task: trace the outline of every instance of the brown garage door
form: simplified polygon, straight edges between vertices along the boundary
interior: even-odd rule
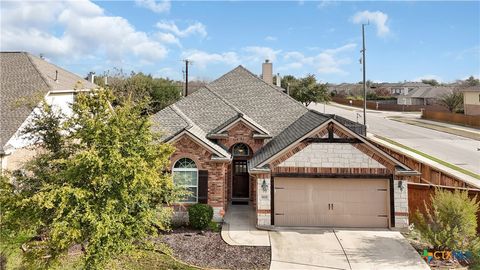
[[[316,226],[339,227],[388,227],[389,197],[388,179],[336,179],[314,178],[275,178],[274,183],[275,191],[274,198],[275,226]]]

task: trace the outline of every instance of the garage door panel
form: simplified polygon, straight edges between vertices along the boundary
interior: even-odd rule
[[[388,227],[388,179],[329,179],[307,178],[275,178],[275,187],[281,187],[281,189],[275,189],[274,199],[275,221],[275,225],[280,226],[326,226],[349,227]]]

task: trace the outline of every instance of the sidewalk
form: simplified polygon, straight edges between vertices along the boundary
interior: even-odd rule
[[[221,235],[223,240],[230,245],[255,246],[270,246],[269,231],[259,230],[255,227],[256,218],[254,209],[249,205],[230,205],[224,218],[224,224],[222,227]]]

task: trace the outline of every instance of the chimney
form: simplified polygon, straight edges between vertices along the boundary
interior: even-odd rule
[[[88,77],[87,75],[87,80],[92,83],[94,83],[95,73],[96,72],[89,72]]]
[[[279,73],[277,73],[276,78],[276,85],[277,87],[281,87],[281,78]]]
[[[262,65],[262,79],[267,83],[271,85],[273,85],[273,71],[272,64],[267,58],[264,63]]]
[[[107,74],[104,78],[104,83],[107,87],[108,85],[108,78]]]

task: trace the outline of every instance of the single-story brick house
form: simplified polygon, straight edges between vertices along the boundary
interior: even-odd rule
[[[418,174],[373,145],[366,139],[364,126],[338,116],[325,114],[310,110],[286,94],[270,80],[266,82],[243,67],[239,66],[221,77],[159,112],[153,116],[154,129],[163,133],[163,141],[171,143],[177,148],[171,158],[171,169],[175,183],[186,186],[193,194],[179,204],[178,211],[182,211],[183,207],[196,202],[207,203],[214,208],[215,218],[220,220],[231,204],[248,204],[257,212],[257,226],[324,226],[402,228],[408,226],[408,206],[406,177]],[[272,78],[263,74],[261,78]]]

